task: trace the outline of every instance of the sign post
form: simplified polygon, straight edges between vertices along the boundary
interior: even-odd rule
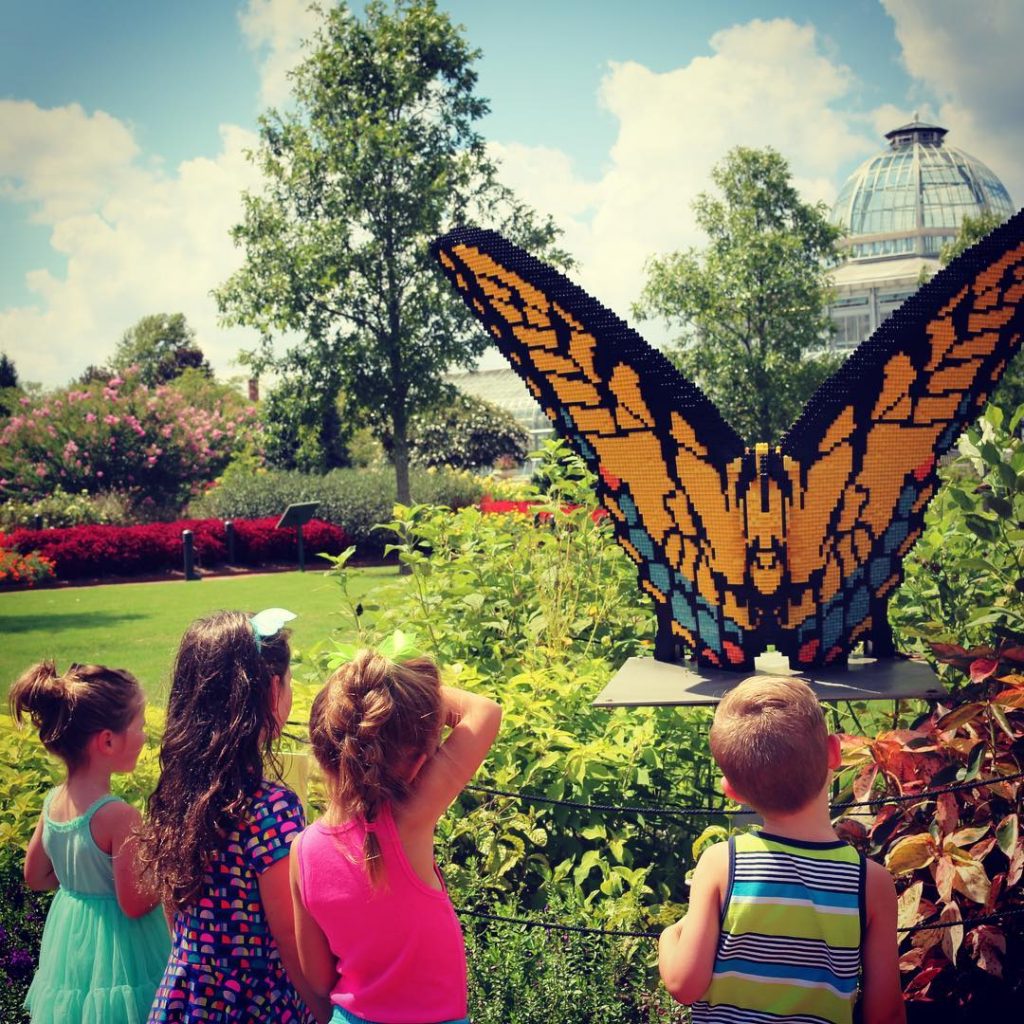
[[[303,526],[314,516],[319,505],[318,501],[289,504],[274,528],[281,528],[294,527],[297,531],[299,571],[305,572],[305,554],[304,549]]]

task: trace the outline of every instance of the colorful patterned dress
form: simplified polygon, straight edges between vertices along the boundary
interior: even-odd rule
[[[304,823],[302,807],[296,794],[280,783],[264,780],[254,795],[247,820],[228,835],[223,845],[213,854],[198,900],[174,914],[171,954],[149,1017],[149,1024],[168,1022],[273,1022],[277,1024],[311,1024],[312,1019],[285,972],[260,899],[258,876],[288,854],[291,841],[301,832]]]

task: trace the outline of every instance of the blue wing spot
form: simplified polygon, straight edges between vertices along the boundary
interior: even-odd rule
[[[618,499],[619,506],[630,526],[635,526],[638,519],[637,509],[633,501],[629,495],[624,493]]]
[[[911,509],[920,490],[912,484],[906,484],[901,493],[898,504],[898,515],[902,518],[906,518],[910,516]]]
[[[580,455],[586,460],[591,463],[597,461],[595,453],[589,444],[577,434],[576,441]]]
[[[671,578],[669,572],[665,566],[657,563],[653,563],[648,566],[651,583],[664,593],[669,591],[671,584]]]
[[[654,550],[653,545],[649,536],[645,531],[639,528],[634,528],[629,530],[629,538],[634,547],[638,550],[642,557],[648,561],[654,560]]]
[[[831,606],[827,612],[822,627],[822,646],[826,651],[835,645],[843,632],[844,612],[842,604],[837,601],[833,601]]]
[[[868,590],[861,585],[851,596],[847,611],[846,622],[847,629],[851,630],[861,623],[867,618],[870,608],[870,596]]]
[[[894,521],[886,531],[883,537],[883,548],[886,554],[892,554],[898,547],[906,537],[908,533],[908,523],[905,521]]]
[[[682,626],[691,632],[697,631],[697,622],[692,607],[682,594],[674,593],[672,597],[671,607],[674,619]]]
[[[970,401],[969,396],[965,396],[958,405],[957,414],[958,416],[962,416],[966,415],[970,407]]]
[[[871,562],[869,568],[869,580],[871,587],[877,589],[888,579],[892,572],[892,563],[890,558],[880,557]]]
[[[699,609],[697,615],[698,624],[697,631],[702,642],[706,644],[719,655],[722,651],[722,647],[718,625],[715,619],[703,609]]]
[[[937,453],[942,454],[950,448],[954,442],[959,432],[960,428],[958,424],[954,422],[949,425],[940,437],[937,443]]]

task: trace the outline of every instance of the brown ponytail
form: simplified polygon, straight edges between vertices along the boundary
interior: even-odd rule
[[[54,662],[49,660],[33,666],[16,681],[9,692],[8,701],[11,715],[20,724],[27,715],[37,730],[45,748],[58,757],[72,770],[81,764],[88,741],[95,734],[107,729],[117,733],[124,731],[143,705],[144,697],[137,680],[128,671],[95,665],[72,664],[64,675],[58,674]]]
[[[409,794],[408,771],[420,755],[432,753],[441,731],[441,685],[438,667],[426,657],[395,664],[372,650],[361,650],[351,662],[336,670],[314,700],[309,724],[313,752],[326,777],[330,800],[343,818],[361,818],[368,823],[375,822],[383,806],[400,802]],[[380,848],[375,832],[367,830],[364,852],[365,863],[372,883],[378,884],[383,876]]]

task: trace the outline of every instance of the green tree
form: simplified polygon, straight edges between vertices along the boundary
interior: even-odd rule
[[[1006,218],[987,210],[975,217],[965,216],[955,240],[942,246],[939,258],[941,265],[945,266],[1004,222]],[[1011,417],[1024,402],[1024,365],[1018,353],[1011,361],[992,395],[991,403],[1001,408]]]
[[[446,466],[458,469],[480,470],[492,467],[502,458],[507,458],[518,464],[524,462],[530,450],[530,434],[508,411],[488,401],[459,392],[453,399],[417,413],[410,422],[410,454],[416,464],[435,467]]]
[[[4,353],[0,353],[0,418],[7,417],[13,413],[23,392],[20,386],[17,372],[14,362]]]
[[[15,388],[19,388],[19,380],[16,368],[14,362],[8,357],[6,353],[0,353],[0,389]]]
[[[428,242],[457,223],[489,223],[534,250],[567,264],[567,255],[549,249],[558,234],[551,220],[538,218],[501,185],[474,124],[488,112],[488,102],[475,95],[477,54],[433,0],[396,0],[393,6],[371,0],[359,18],[342,3],[327,10],[303,62],[292,72],[294,105],[287,111],[270,110],[260,119],[260,145],[254,157],[266,182],[261,195],[246,194],[244,220],[232,234],[247,256],[243,267],[216,292],[225,322],[255,326],[264,338],[260,348],[246,357],[256,373],[269,367],[305,382],[304,396],[323,407],[341,389],[352,414],[360,413],[378,436],[392,437],[398,498],[408,503],[409,419],[416,411],[430,406],[446,393],[442,375],[449,367],[470,365],[488,342],[429,257]],[[275,357],[270,338],[285,331],[299,332],[306,340],[282,357]]]
[[[308,473],[325,473],[331,469],[350,465],[346,442],[351,431],[351,422],[342,418],[344,402],[337,387],[324,387],[322,382],[309,382],[301,375],[293,374],[283,379],[268,396],[263,411],[264,437],[264,454],[269,466],[282,469],[295,469]]]
[[[138,366],[141,382],[151,387],[172,381],[187,369],[192,368],[212,376],[212,372],[205,357],[195,342],[195,332],[182,313],[166,314],[166,313],[146,315],[124,333],[110,361],[110,368],[116,373],[123,373],[133,366]]]
[[[634,312],[640,318],[661,317],[683,330],[668,356],[713,400],[730,424],[749,442],[773,442],[792,423],[813,391],[841,363],[841,356],[823,350],[832,327],[826,311],[829,298],[828,266],[841,258],[836,246],[841,231],[828,222],[825,205],[804,203],[792,183],[788,163],[776,150],[735,147],[711,173],[720,195],[701,194],[693,204],[698,224],[710,240],[704,252],[691,249],[652,258],[647,265],[647,280]]]

